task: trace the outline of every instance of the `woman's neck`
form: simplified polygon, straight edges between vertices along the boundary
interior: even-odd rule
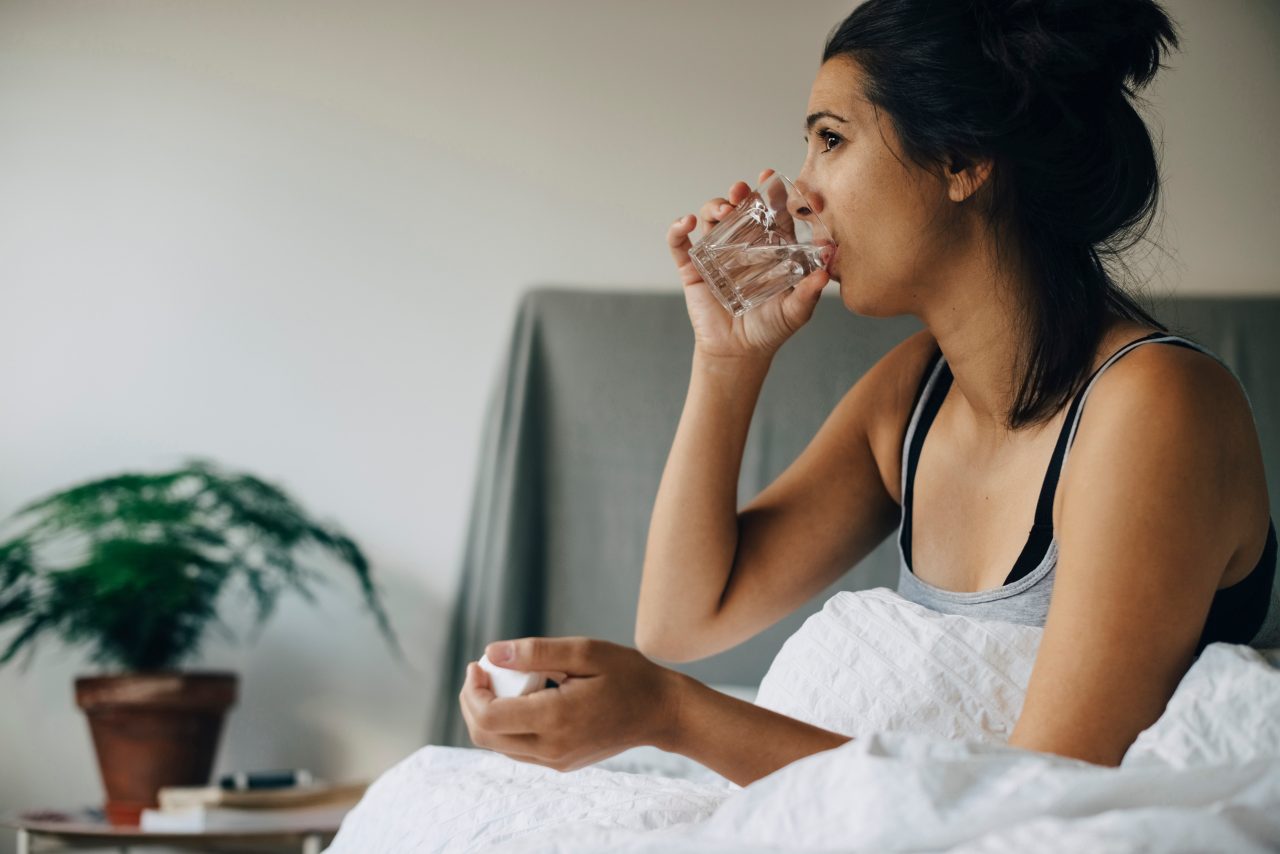
[[[1029,276],[1008,269],[1003,276],[987,252],[977,250],[951,257],[944,283],[920,317],[939,344],[954,378],[951,394],[956,394],[961,428],[973,433],[974,438],[985,437],[995,443],[1011,437],[1006,422],[1017,392],[1024,344],[1019,324],[1027,307],[1025,296],[1029,289]]]

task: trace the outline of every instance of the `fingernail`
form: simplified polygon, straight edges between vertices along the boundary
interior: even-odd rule
[[[500,642],[491,645],[488,655],[490,660],[496,663],[500,663],[510,661],[513,656],[513,645],[509,642]]]

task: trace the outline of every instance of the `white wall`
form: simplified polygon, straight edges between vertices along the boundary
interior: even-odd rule
[[[127,469],[157,469],[198,453],[278,482],[320,516],[336,520],[370,553],[409,655],[409,668],[395,666],[344,584],[316,610],[288,600],[254,646],[210,641],[199,665],[239,670],[244,694],[228,725],[218,767],[302,764],[333,778],[373,776],[423,743],[470,500],[482,411],[522,289],[539,282],[675,290],[678,286],[662,236],[671,220],[766,166],[794,172],[803,157],[801,122],[824,39],[852,2],[541,2],[439,3],[24,0],[0,3],[0,284],[5,323],[0,342],[0,516],[57,487]],[[1280,292],[1280,168],[1277,164],[1280,8],[1270,2],[1169,2],[1187,41],[1151,97],[1164,129],[1168,204],[1160,287],[1185,292]],[[71,678],[87,669],[79,654],[46,643],[28,671],[0,670],[0,808],[96,802],[100,794],[85,724],[71,700]],[[822,310],[843,310],[830,293]]]

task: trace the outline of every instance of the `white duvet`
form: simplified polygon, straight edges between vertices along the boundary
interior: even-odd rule
[[[756,704],[853,737],[846,745],[803,758],[743,788],[687,758],[648,747],[630,750],[586,768],[564,773],[480,749],[425,746],[380,776],[348,816],[329,850],[333,853],[462,851],[543,852],[849,851],[1062,852],[1259,852],[1280,850],[1280,652],[1219,643],[1208,647],[1183,679],[1160,720],[1141,734],[1117,769],[1008,747],[1004,742],[1018,717],[1041,629],[939,614],[882,589],[837,593],[786,642],[759,687]]]

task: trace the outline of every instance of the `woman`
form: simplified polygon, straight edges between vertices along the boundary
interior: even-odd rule
[[[823,219],[839,246],[828,264],[785,294],[736,319],[722,309],[687,258],[695,217],[677,219],[667,237],[681,276],[696,343],[689,393],[653,510],[637,618],[638,649],[668,661],[690,661],[731,648],[771,625],[832,583],[898,528],[901,595],[939,611],[1039,625],[1045,629],[1011,745],[1113,766],[1161,712],[1196,655],[1210,642],[1272,643],[1280,617],[1274,594],[1276,544],[1257,433],[1247,398],[1231,372],[1199,345],[1170,334],[1113,284],[1105,262],[1141,238],[1156,208],[1159,179],[1151,136],[1129,100],[1155,73],[1177,33],[1153,0],[868,0],[843,21],[827,43],[807,106],[807,159],[795,182],[811,206],[793,214]],[[566,771],[644,743],[684,753],[743,786],[799,758],[849,739],[713,691],[627,647],[587,638],[524,638],[486,650],[496,664],[569,675],[557,689],[495,700],[484,672],[470,664],[460,701],[475,744]],[[799,458],[740,513],[735,506],[738,469],[755,401],[775,351],[809,319],[829,279],[850,311],[871,316],[915,315],[925,328],[899,344],[852,387]],[[699,211],[704,232],[750,191],[741,181]]]

